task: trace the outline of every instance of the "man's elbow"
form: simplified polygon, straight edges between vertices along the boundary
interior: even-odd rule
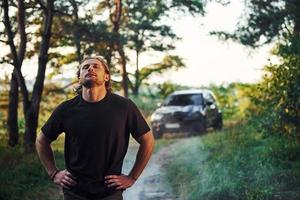
[[[147,149],[150,149],[148,150],[153,151],[155,144],[155,142],[153,134],[150,130],[149,132],[144,135],[141,141],[141,145],[143,145],[147,147]]]
[[[42,146],[45,146],[50,145],[51,141],[50,143],[49,139],[46,138],[43,133],[40,133],[36,139],[35,143],[36,149],[38,149]]]
[[[36,149],[38,152],[41,147],[42,145],[41,137],[41,134],[39,134],[36,139],[35,144]]]
[[[149,142],[152,149],[153,150],[155,146],[155,141],[152,131],[150,131],[150,141]]]

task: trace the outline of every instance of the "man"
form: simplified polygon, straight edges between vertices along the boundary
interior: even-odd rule
[[[41,130],[42,132],[37,139],[36,144],[36,148],[41,161],[52,180],[57,184],[63,188],[64,196],[64,200],[110,199],[117,200],[122,199],[122,191],[133,185],[144,169],[152,153],[154,144],[153,136],[147,124],[134,103],[127,99],[112,93],[110,87],[110,73],[106,63],[101,57],[89,57],[84,59],[81,63],[77,74],[81,88],[79,95],[60,104],[54,111]],[[123,160],[127,151],[130,133],[140,145],[133,168],[128,175],[122,175],[121,171]],[[56,167],[52,149],[50,144],[63,132],[65,132],[65,147],[64,151],[66,170],[58,170]]]

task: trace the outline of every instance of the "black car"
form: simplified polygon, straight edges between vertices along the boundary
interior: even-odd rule
[[[200,134],[205,133],[208,127],[212,127],[216,129],[221,129],[223,125],[222,118],[222,114],[220,110],[217,105],[216,99],[213,93],[210,90],[202,89],[200,90],[187,90],[177,91],[169,95],[166,99],[160,106],[151,116],[151,120],[152,130],[155,138],[161,138],[164,133],[173,133],[180,132],[194,134]]]

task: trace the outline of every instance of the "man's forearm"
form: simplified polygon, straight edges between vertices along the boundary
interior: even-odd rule
[[[136,158],[134,165],[132,169],[129,174],[129,176],[136,180],[140,175],[144,169],[148,162],[152,154],[154,145],[154,141],[153,136],[151,132],[150,132],[144,137],[146,138],[142,138],[141,141],[138,141],[140,144]]]
[[[45,141],[45,138],[42,138],[46,136],[44,136],[41,134],[36,141],[36,149],[39,157],[41,161],[49,176],[53,174],[57,169],[55,162],[54,156],[50,143]]]

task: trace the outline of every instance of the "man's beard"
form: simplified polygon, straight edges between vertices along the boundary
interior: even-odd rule
[[[80,81],[80,85],[81,85],[86,88],[91,88],[103,85],[104,83],[105,85],[105,81],[103,80],[95,80],[97,81],[93,80],[82,80],[84,81]]]

